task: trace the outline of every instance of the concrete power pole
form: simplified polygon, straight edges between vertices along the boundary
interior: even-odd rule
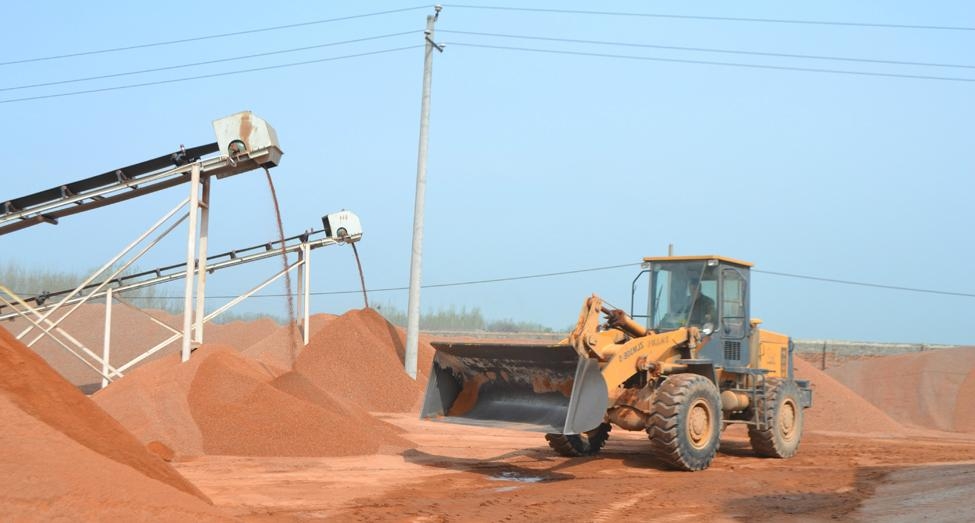
[[[406,348],[404,360],[406,373],[412,378],[416,380],[420,307],[421,259],[424,213],[425,184],[428,138],[433,49],[443,52],[443,46],[434,42],[434,25],[442,8],[439,4],[435,6],[435,15],[427,15],[425,35],[425,54],[421,106],[421,112],[413,231],[409,289]]]

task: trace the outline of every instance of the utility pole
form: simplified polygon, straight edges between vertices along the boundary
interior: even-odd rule
[[[432,65],[433,49],[443,52],[443,46],[434,42],[434,25],[443,6],[437,4],[433,15],[427,16],[424,34],[425,44],[425,53],[421,109],[415,201],[409,290],[406,345],[404,360],[406,373],[412,378],[416,380],[419,328],[420,306],[421,260],[423,228],[426,167],[428,140],[430,101],[432,74]]]

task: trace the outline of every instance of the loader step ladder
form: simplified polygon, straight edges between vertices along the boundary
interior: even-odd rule
[[[723,420],[724,423],[731,424],[739,424],[752,425],[761,430],[766,429],[769,425],[770,421],[767,408],[760,409],[755,408],[758,404],[759,397],[763,400],[761,405],[767,405],[768,395],[766,383],[766,376],[770,370],[745,367],[726,367],[722,370],[732,373],[748,375],[752,378],[753,386],[745,388],[735,388],[725,389],[733,392],[746,394],[749,398],[750,405],[753,413],[752,419],[748,420]]]

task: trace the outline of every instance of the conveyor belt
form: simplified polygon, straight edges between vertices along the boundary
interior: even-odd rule
[[[149,160],[110,171],[94,176],[24,196],[5,201],[0,208],[0,235],[41,223],[56,224],[59,218],[122,201],[177,185],[188,181],[188,177],[177,168],[197,160],[204,156],[218,151],[218,143],[213,143],[185,149]],[[166,177],[150,176],[171,171],[172,176]],[[138,184],[139,180],[145,180],[146,184]]]

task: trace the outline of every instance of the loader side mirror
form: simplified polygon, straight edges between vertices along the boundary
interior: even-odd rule
[[[704,336],[709,336],[714,333],[715,329],[713,323],[709,322],[703,325],[701,329],[701,334]]]

